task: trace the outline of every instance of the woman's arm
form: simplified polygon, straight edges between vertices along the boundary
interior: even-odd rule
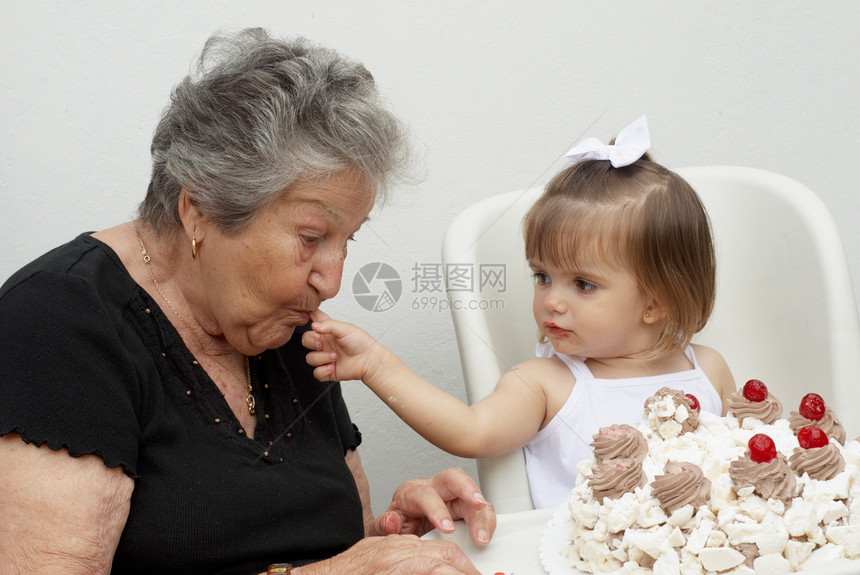
[[[547,402],[541,382],[543,373],[537,360],[531,360],[506,373],[493,393],[471,406],[434,386],[419,376],[395,355],[356,326],[332,320],[320,312],[314,312],[313,331],[305,332],[302,340],[305,347],[314,350],[307,357],[308,364],[315,366],[314,376],[322,381],[360,379],[406,423],[431,443],[454,455],[471,458],[497,455],[521,447],[534,437],[544,421],[547,410]]]
[[[54,573],[90,575],[110,573],[112,560],[128,515],[134,481],[119,468],[108,468],[95,454],[72,458],[66,450],[54,451],[46,446],[38,447],[24,442],[19,435],[10,434],[0,438],[0,536],[0,575],[27,573]]]
[[[365,536],[375,535],[380,533],[373,533],[375,519],[373,513],[371,506],[369,482],[363,468],[360,457],[357,450],[348,450],[345,457],[346,463],[354,478],[359,494],[362,505],[363,516],[365,531]]]

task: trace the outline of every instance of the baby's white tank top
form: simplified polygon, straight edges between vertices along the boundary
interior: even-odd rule
[[[693,369],[675,373],[625,379],[596,379],[582,359],[558,353],[548,342],[536,346],[536,356],[548,358],[556,355],[566,364],[576,378],[576,382],[566,402],[553,419],[524,447],[531,494],[535,508],[553,507],[559,505],[569,497],[578,473],[576,467],[580,460],[593,457],[590,444],[600,428],[615,424],[635,425],[642,420],[645,400],[664,386],[696,395],[702,409],[721,416],[722,404],[720,396],[697,362],[692,348],[688,347],[684,352],[693,365]]]

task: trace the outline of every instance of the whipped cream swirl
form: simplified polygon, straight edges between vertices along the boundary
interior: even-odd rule
[[[630,425],[622,424],[600,428],[599,432],[593,436],[593,440],[590,445],[593,449],[595,458],[598,463],[605,460],[629,458],[640,461],[644,460],[648,452],[647,441],[642,433]]]
[[[628,458],[606,460],[595,465],[588,480],[589,485],[592,489],[593,497],[602,504],[605,498],[617,499],[626,493],[631,492],[637,487],[642,487],[647,483],[647,478],[640,461]]]
[[[832,442],[824,446],[806,449],[797,446],[789,459],[789,466],[797,475],[808,474],[811,479],[820,480],[830,480],[845,469],[845,460],[838,448]]]
[[[708,502],[710,496],[711,482],[705,477],[701,468],[693,463],[667,461],[664,467],[664,475],[657,475],[651,485],[652,495],[659,500],[661,506],[670,513],[688,504],[698,507]]]
[[[781,401],[770,392],[762,402],[753,402],[744,397],[741,389],[732,394],[729,399],[729,412],[739,420],[749,417],[761,420],[764,424],[772,424],[782,416],[783,408]]]
[[[829,406],[826,406],[824,415],[821,420],[811,420],[804,417],[797,411],[792,411],[787,419],[792,431],[796,436],[800,429],[808,425],[815,425],[822,429],[829,438],[838,441],[840,444],[845,445],[846,437],[846,432],[833,411]]]
[[[737,491],[746,487],[752,486],[755,492],[766,499],[777,499],[783,502],[786,506],[790,505],[796,486],[796,481],[794,473],[789,466],[784,454],[778,453],[776,458],[767,463],[758,463],[745,456],[730,462],[729,475]]]

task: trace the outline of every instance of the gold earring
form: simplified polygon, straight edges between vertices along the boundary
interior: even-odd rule
[[[196,238],[193,237],[192,240],[191,244],[192,258],[196,260],[197,254],[197,245]]]
[[[651,315],[649,312],[646,312],[645,317],[646,319],[650,319]]]

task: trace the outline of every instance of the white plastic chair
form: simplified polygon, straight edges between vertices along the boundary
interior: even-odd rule
[[[717,303],[708,325],[693,341],[717,348],[727,360],[739,387],[750,378],[761,379],[783,402],[785,414],[798,409],[800,398],[807,392],[818,392],[835,410],[851,439],[860,434],[860,324],[843,246],[831,215],[813,191],[788,177],[757,169],[728,166],[709,166],[676,170],[697,190],[711,218],[718,259]],[[472,290],[448,290],[468,398],[473,403],[491,392],[501,375],[510,367],[533,356],[538,331],[532,316],[532,278],[525,260],[521,224],[524,214],[543,190],[534,188],[490,197],[467,208],[450,225],[443,242],[443,262],[448,266],[473,265],[476,281]],[[479,480],[485,496],[503,513],[532,509],[522,449],[506,455],[477,460]],[[502,265],[506,273],[503,287],[497,276]]]

